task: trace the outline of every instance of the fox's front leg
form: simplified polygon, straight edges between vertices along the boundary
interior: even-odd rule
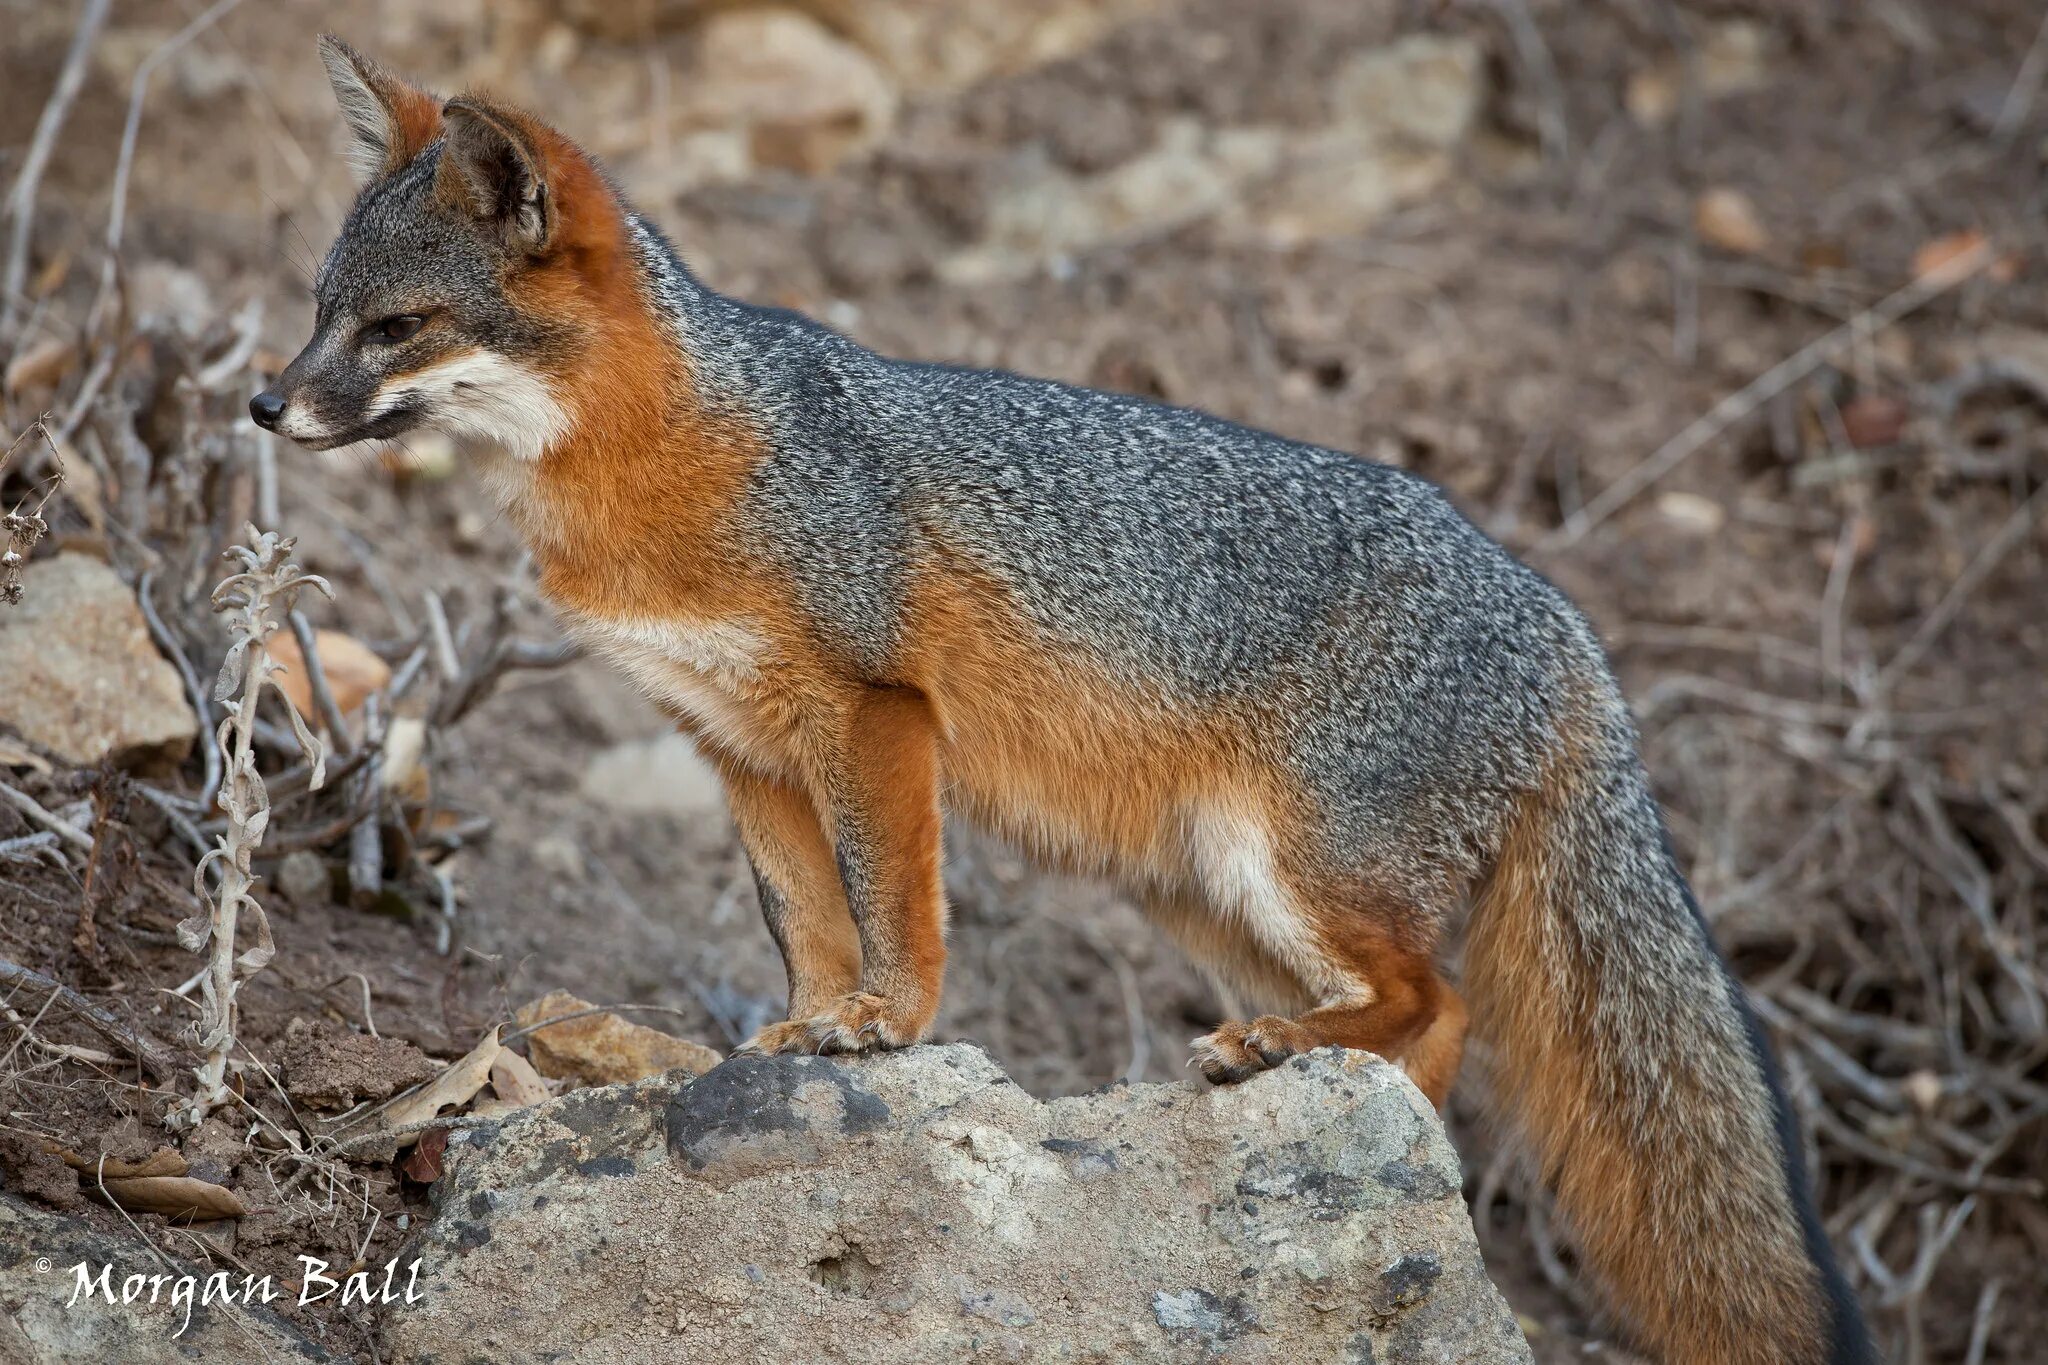
[[[794,784],[749,768],[721,752],[713,755],[724,784],[732,816],[752,869],[764,918],[786,965],[789,1019],[802,1022],[834,1000],[860,988],[861,952],[858,935],[848,910],[835,859],[810,796]],[[801,1026],[781,1023],[764,1030],[745,1046],[756,1051],[778,1051],[769,1035]]]
[[[828,839],[839,886],[858,942],[858,985],[827,999],[798,998],[796,963],[791,961],[792,1000],[790,1021],[764,1029],[747,1046],[758,1051],[860,1052],[906,1046],[924,1038],[938,1009],[945,959],[936,733],[927,703],[903,689],[873,689],[854,698],[826,774]]]

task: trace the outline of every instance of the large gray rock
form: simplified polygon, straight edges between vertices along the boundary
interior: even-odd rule
[[[956,1362],[965,1360],[1351,1362],[1499,1365],[1530,1359],[1514,1320],[1481,1268],[1453,1154],[1433,1113],[1400,1072],[1362,1053],[1319,1052],[1230,1089],[1191,1084],[1132,1086],[1042,1104],[1017,1087],[975,1047],[926,1047],[858,1062],[813,1057],[735,1058],[680,1088],[669,1078],[572,1094],[452,1139],[434,1217],[407,1255],[422,1255],[421,1301],[385,1317],[385,1360],[420,1362]]]
[[[67,553],[29,564],[23,573],[24,598],[18,605],[0,608],[0,724],[43,746],[69,763],[87,767],[107,757],[141,767],[176,761],[189,752],[199,726],[175,668],[157,651],[134,595],[109,566],[89,556]]]
[[[334,1359],[246,1292],[242,1275],[232,1275],[233,1302],[204,1304],[206,1280],[218,1267],[164,1261],[134,1239],[105,1235],[76,1218],[37,1209],[0,1195],[0,1361],[12,1365],[72,1365],[76,1362],[120,1362],[124,1365],[189,1365],[192,1361],[323,1362]],[[95,1286],[104,1266],[116,1301],[80,1292],[75,1267],[82,1263]],[[172,1302],[178,1277],[192,1276],[190,1322],[182,1304]],[[162,1276],[162,1282],[142,1288],[122,1303],[125,1282],[132,1276]]]

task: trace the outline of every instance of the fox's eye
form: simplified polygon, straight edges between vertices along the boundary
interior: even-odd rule
[[[410,339],[418,333],[425,320],[422,315],[408,314],[389,317],[369,325],[364,331],[362,340],[370,344],[396,344]]]

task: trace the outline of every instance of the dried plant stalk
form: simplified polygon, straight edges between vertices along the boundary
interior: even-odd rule
[[[21,572],[35,546],[48,531],[48,525],[41,513],[64,479],[62,461],[44,423],[39,419],[0,455],[0,475],[4,472],[16,450],[32,436],[41,435],[58,467],[40,486],[41,496],[33,511],[24,511],[26,496],[0,518],[0,541],[6,546],[0,553],[0,601],[10,605],[19,604],[24,594]]]
[[[218,800],[227,822],[216,846],[201,858],[194,879],[206,909],[179,925],[178,938],[190,952],[212,947],[210,961],[202,982],[202,1016],[197,1029],[204,1061],[196,1071],[198,1092],[170,1118],[175,1127],[192,1128],[230,1097],[226,1082],[229,1055],[234,1045],[238,986],[270,963],[276,952],[266,914],[252,893],[252,859],[270,821],[269,795],[254,760],[256,712],[266,684],[280,696],[299,747],[312,767],[310,789],[324,783],[325,750],[273,677],[280,669],[265,649],[266,640],[293,609],[299,589],[310,586],[331,597],[331,588],[322,577],[304,574],[291,558],[296,540],[251,527],[244,532],[250,544],[231,547],[224,556],[242,566],[216,586],[212,599],[215,612],[229,615],[230,641],[212,695],[227,713],[214,736],[225,770]],[[246,917],[254,931],[254,944],[237,956],[237,925]],[[217,867],[220,879],[218,891],[208,891],[208,872]]]

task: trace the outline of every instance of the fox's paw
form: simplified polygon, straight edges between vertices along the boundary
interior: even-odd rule
[[[734,1050],[732,1056],[749,1055],[767,1056],[794,1053],[810,1053],[816,1051],[809,1041],[806,1020],[789,1020],[766,1025]]]
[[[860,991],[839,997],[812,1017],[769,1025],[754,1035],[737,1051],[761,1054],[799,1053],[854,1054],[890,1050],[911,1045],[923,1037],[929,1022],[928,1011],[903,1007],[891,998]]]
[[[1309,1030],[1294,1021],[1267,1014],[1248,1023],[1226,1022],[1210,1033],[1192,1040],[1190,1065],[1199,1069],[1212,1082],[1220,1084],[1240,1081],[1260,1071],[1274,1068],[1295,1054],[1312,1050],[1318,1043]]]

